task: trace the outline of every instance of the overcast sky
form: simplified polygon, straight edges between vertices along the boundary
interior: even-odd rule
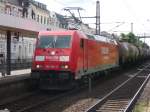
[[[136,34],[143,34],[150,35],[150,1],[148,0],[100,0],[101,24],[101,29],[102,31],[115,32],[121,32],[125,33],[131,31],[131,24],[133,21],[133,32]],[[47,7],[50,11],[54,11],[64,15],[69,14],[61,9],[63,9],[65,7],[80,7],[86,10],[81,11],[81,16],[95,16],[96,10],[96,0],[36,0],[47,5]],[[83,21],[86,23],[95,23],[95,19],[84,19]],[[95,25],[94,24],[90,24],[90,26],[95,27]],[[117,23],[117,22],[121,22],[122,23]]]

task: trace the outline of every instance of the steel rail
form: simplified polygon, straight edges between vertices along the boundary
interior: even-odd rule
[[[85,85],[83,86],[82,87],[73,89],[73,90],[62,93],[55,95],[57,94],[49,96],[47,99],[42,100],[38,102],[36,102],[33,104],[32,105],[28,105],[22,108],[20,107],[21,108],[16,110],[10,109],[8,108],[9,111],[12,112],[27,112],[31,110],[33,110],[37,107],[42,106],[47,103],[50,102],[56,101],[57,100],[63,97],[74,94],[75,93],[81,91],[87,87]],[[5,103],[6,105],[0,105],[4,107],[5,106],[7,108],[6,104],[7,105],[6,103],[8,103],[9,106],[11,103],[13,104],[13,102],[7,102]],[[20,99],[16,99],[17,101]],[[21,100],[22,102],[22,97]]]
[[[23,95],[13,98],[11,98],[7,100],[5,100],[0,103],[0,107],[4,107],[2,106],[7,105],[20,100],[27,98],[27,97],[35,95],[37,92],[40,92],[38,91],[34,92],[29,92]]]
[[[85,88],[83,87],[79,88],[78,88],[71,91],[60,94],[56,96],[53,96],[48,99],[42,101],[32,105],[30,105],[21,109],[15,112],[27,112],[37,107],[47,103],[50,102],[54,101],[58,99],[66,96],[67,95],[69,95],[74,94],[74,93],[79,91],[83,89],[81,88]]]
[[[102,105],[106,100],[106,99],[118,90],[123,86],[129,82],[129,81],[135,77],[140,73],[146,69],[148,67],[149,67],[150,64],[147,65],[142,68],[142,70],[141,70],[136,73],[135,72],[133,77],[131,77],[125,81],[120,85],[113,90],[102,98],[103,99],[100,99],[93,105],[84,112],[96,112],[96,108],[99,107],[101,106],[99,105]]]
[[[136,102],[143,90],[145,86],[149,80],[150,78],[150,73],[147,78],[145,80],[141,86],[132,99],[129,103],[126,108],[123,112],[131,112],[132,109]]]

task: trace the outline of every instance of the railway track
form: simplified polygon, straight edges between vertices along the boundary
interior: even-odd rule
[[[81,87],[82,88],[75,89],[68,92],[61,93],[57,94],[38,94],[30,95],[30,97],[20,98],[22,99],[15,100],[12,102],[8,102],[4,104],[5,103],[1,104],[0,103],[0,107],[3,107],[1,108],[0,109],[0,110],[4,110],[6,108],[11,112],[40,112],[38,111],[42,112],[44,112],[37,109],[43,108],[43,106],[51,104],[51,102],[58,101],[59,103],[59,99],[63,99],[62,98],[67,96],[71,96],[77,93],[79,93],[79,91],[83,91],[83,88],[85,89],[85,87]],[[115,105],[116,109],[119,104],[121,108],[122,107],[125,105],[128,105],[130,101],[130,100],[125,99],[121,98],[117,100],[117,101],[113,99],[111,99],[106,102],[110,109],[113,105],[114,107]],[[139,72],[137,74],[133,75],[132,73],[130,74],[125,74],[132,78],[133,77],[139,73],[145,72],[149,72],[149,68],[148,67],[144,69],[142,68],[144,67],[139,67],[138,70]],[[137,75],[138,79],[143,79],[147,76],[145,75]],[[96,109],[102,111],[102,108],[101,108]],[[119,103],[116,102],[120,101],[119,102]],[[135,73],[134,70],[133,72]],[[50,108],[49,110],[51,110]],[[109,110],[108,112],[110,112]],[[57,106],[56,107],[57,109]]]
[[[124,82],[112,91],[106,95],[102,98],[100,99],[93,105],[88,109],[87,108],[86,112],[128,112],[132,110],[132,107],[136,101],[141,92],[142,92],[143,88],[149,79],[150,75],[150,65],[148,65],[143,68],[139,68],[139,71],[133,75],[127,74],[131,77],[129,79]]]
[[[59,101],[54,101],[53,103],[47,104],[37,108],[35,108],[31,111],[29,112],[84,112],[82,111],[88,109],[84,107],[88,107],[86,106],[90,107],[87,105],[91,103],[95,100],[88,102],[88,101],[90,97],[92,98],[98,98],[105,95],[112,90],[114,90],[111,88],[115,88],[130,77],[133,77],[133,73],[134,75],[135,73],[143,68],[142,65],[140,68],[139,65],[137,70],[137,68],[132,70],[124,70],[129,72],[124,73],[120,73],[120,76],[118,73],[113,75],[113,76],[114,77],[110,77],[108,80],[106,79],[101,80],[101,79],[96,82],[98,83],[95,83],[95,80],[92,86],[94,87],[93,90],[94,91],[96,90],[94,89],[97,84],[101,85],[101,88],[98,89],[99,93],[97,94],[98,93],[94,94],[97,96],[92,96],[94,95],[92,91],[92,93],[88,93],[87,89],[86,89],[82,91],[77,93],[77,94],[75,93],[71,95],[67,95],[63,98],[59,99]],[[116,79],[114,76],[117,76]],[[78,102],[76,105],[75,102]],[[85,100],[84,99],[87,98],[87,100]],[[82,102],[82,98],[84,100]],[[75,104],[74,106],[71,104]],[[120,80],[120,81],[117,80],[121,79]],[[81,102],[79,101],[80,99],[81,101]],[[85,103],[82,103],[84,102],[85,101]],[[127,76],[128,75],[130,76]],[[109,80],[110,79],[112,80]],[[98,99],[95,99],[96,100]]]
[[[78,88],[70,91],[58,93],[59,92],[55,92],[49,93],[51,92],[46,93],[44,92],[40,92],[38,91],[37,93],[33,92],[35,93],[31,93],[27,95],[21,96],[23,97],[18,97],[15,99],[7,101],[0,103],[0,112],[2,111],[3,112],[3,111],[6,112],[4,111],[9,112],[28,112],[35,108],[43,105],[47,103],[49,103],[65,96],[73,94],[81,90],[82,90],[83,87],[79,88]]]

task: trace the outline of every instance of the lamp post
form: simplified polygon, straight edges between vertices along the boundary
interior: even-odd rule
[[[131,33],[133,33],[133,22],[131,22]]]

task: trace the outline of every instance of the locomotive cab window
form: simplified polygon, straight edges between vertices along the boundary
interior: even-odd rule
[[[70,48],[71,36],[67,35],[68,36],[64,35],[47,35],[45,36],[40,36],[38,42],[37,48]]]
[[[55,43],[55,47],[58,48],[69,48],[70,46],[71,37],[69,36],[58,36]]]

